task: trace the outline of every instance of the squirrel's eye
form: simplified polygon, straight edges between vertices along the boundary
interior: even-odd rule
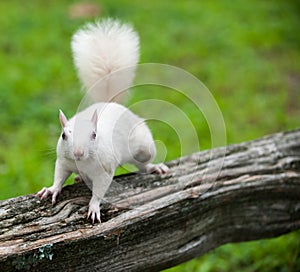
[[[92,132],[91,139],[94,140],[96,139],[96,132]]]
[[[67,140],[67,137],[64,131],[62,134],[62,138],[63,140]]]

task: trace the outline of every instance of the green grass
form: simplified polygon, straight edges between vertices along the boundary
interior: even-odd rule
[[[141,62],[167,63],[182,68],[196,76],[208,87],[221,108],[226,126],[228,143],[234,143],[257,138],[270,133],[299,127],[300,107],[300,37],[299,33],[300,19],[299,15],[300,5],[295,1],[268,0],[238,1],[179,1],[114,1],[104,0],[98,2],[101,12],[100,16],[110,16],[133,23],[141,37]],[[68,116],[74,114],[81,99],[80,87],[72,62],[70,48],[70,36],[87,20],[70,18],[69,7],[76,1],[43,1],[33,0],[21,3],[16,0],[0,2],[0,9],[4,15],[0,17],[0,140],[0,199],[4,199],[35,192],[42,187],[52,183],[56,141],[60,130],[58,119],[58,109],[62,108]],[[223,246],[200,258],[169,271],[299,271],[298,257],[300,236],[297,232],[276,239]],[[210,148],[211,144],[208,126],[203,116],[178,94],[170,95],[170,91],[163,88],[144,86],[144,91],[134,90],[129,100],[129,104],[152,97],[169,101],[184,111],[192,122],[200,139],[201,149]],[[178,137],[171,128],[162,123],[152,121],[150,125],[155,137],[163,142],[167,152],[166,158],[171,159],[180,155]],[[184,140],[188,142],[192,133],[184,130]],[[175,127],[185,126],[179,119]],[[194,150],[192,145],[188,150]]]

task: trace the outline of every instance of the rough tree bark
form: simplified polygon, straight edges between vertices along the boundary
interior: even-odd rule
[[[56,206],[52,207],[49,200],[41,201],[33,195],[22,196],[0,202],[0,271],[28,270],[33,271],[157,271],[178,264],[194,257],[202,255],[212,249],[228,242],[235,242],[274,237],[298,229],[300,225],[300,129],[294,131],[276,134],[254,141],[214,149],[198,153],[169,162],[170,173],[162,177],[154,175],[132,174],[115,178],[113,189],[107,198],[108,203],[102,206],[103,223],[93,225],[85,219],[90,192],[83,183],[65,187]],[[218,166],[222,165],[222,156],[225,155],[222,170],[218,173]]]

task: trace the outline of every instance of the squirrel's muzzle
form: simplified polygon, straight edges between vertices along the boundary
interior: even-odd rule
[[[73,152],[75,159],[75,160],[79,160],[83,158],[84,156],[84,151],[81,149],[77,149]]]

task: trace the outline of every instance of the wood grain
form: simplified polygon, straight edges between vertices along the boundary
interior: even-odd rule
[[[204,254],[210,250],[228,242],[236,242],[275,237],[300,228],[300,129],[292,131],[275,134],[253,141],[205,151],[171,161],[167,164],[171,170],[167,175],[161,176],[137,173],[116,177],[101,209],[102,223],[93,225],[86,220],[87,208],[91,193],[83,183],[64,187],[56,205],[52,207],[49,200],[41,201],[33,195],[22,196],[0,202],[0,271],[159,271]]]

